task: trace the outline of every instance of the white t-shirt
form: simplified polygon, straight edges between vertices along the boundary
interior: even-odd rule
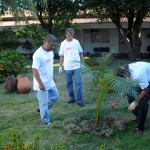
[[[34,68],[38,70],[40,77],[44,85],[46,90],[48,90],[55,86],[55,84],[53,80],[53,61],[54,55],[53,51],[45,51],[41,46],[40,48],[36,50],[33,56],[33,59],[32,68]],[[39,85],[36,79],[34,77],[33,82],[33,89],[36,90],[40,90],[39,87]]]
[[[59,52],[59,56],[64,56],[64,70],[72,70],[80,68],[80,58],[79,53],[82,53],[83,51],[78,40],[74,39],[71,41],[67,41],[66,39],[61,43]]]
[[[144,89],[148,87],[150,80],[150,63],[144,62],[135,62],[137,63],[133,63],[129,64],[130,75],[131,79],[136,81],[138,82],[140,87],[142,88],[140,89]]]

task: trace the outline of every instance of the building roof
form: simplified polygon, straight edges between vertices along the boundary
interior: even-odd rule
[[[112,23],[111,19],[103,19],[102,21],[97,19],[98,18],[75,18],[74,20],[73,18],[73,23],[78,23],[82,24],[87,23]],[[144,18],[143,22],[146,23],[150,23],[150,17],[146,17],[148,18]],[[127,18],[122,18],[122,23],[127,23]]]
[[[25,14],[28,18],[28,20],[24,21],[26,20],[23,20],[16,22],[13,16],[13,13],[10,11],[6,11],[4,15],[3,15],[1,20],[0,21],[0,27],[13,27],[22,25],[26,25],[35,23],[36,24],[41,23],[37,20],[35,20],[30,12],[31,11],[26,11]],[[75,18],[74,20],[73,18],[73,23],[85,24],[89,24],[104,23],[112,23],[111,19],[107,19],[99,20],[96,18]],[[148,17],[144,19],[143,22],[146,23],[150,23],[150,17]],[[122,18],[122,23],[127,23],[127,18]]]

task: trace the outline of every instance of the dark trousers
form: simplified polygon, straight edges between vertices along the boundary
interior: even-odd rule
[[[137,128],[141,130],[144,130],[144,126],[148,111],[149,104],[148,103],[148,102],[150,98],[150,83],[148,87],[149,89],[148,91],[143,98],[141,100],[138,105],[135,109],[135,110],[132,111],[133,113],[137,118],[138,119],[137,124]],[[129,104],[133,102],[135,99],[133,96],[129,95],[128,96],[128,100]],[[142,90],[141,91],[140,87],[138,91],[141,92]]]

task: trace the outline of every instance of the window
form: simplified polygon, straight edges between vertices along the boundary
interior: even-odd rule
[[[107,29],[92,29],[91,32],[91,43],[109,43],[109,30]]]

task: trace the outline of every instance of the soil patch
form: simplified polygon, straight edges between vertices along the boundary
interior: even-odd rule
[[[128,126],[128,124],[127,120],[124,120],[110,116],[101,117],[101,119],[98,125],[96,125],[96,123],[94,119],[90,119],[84,116],[82,116],[79,118],[71,117],[70,119],[66,119],[63,126],[64,130],[69,134],[77,134],[88,133],[95,136],[102,137],[109,137],[114,135],[117,130],[122,131],[126,131]]]

